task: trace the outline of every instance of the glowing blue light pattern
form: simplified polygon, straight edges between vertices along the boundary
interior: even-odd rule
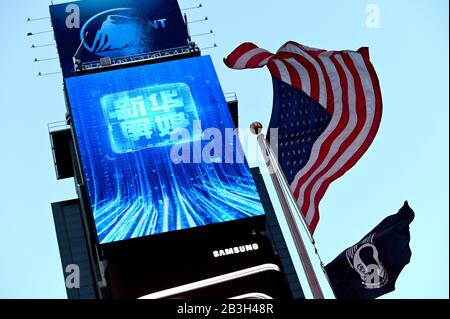
[[[224,134],[226,128],[233,128],[233,123],[210,57],[193,58],[65,79],[78,146],[99,242],[103,244],[133,238],[263,215],[263,208],[247,163],[219,163],[208,164],[202,159],[196,161],[193,152],[199,145],[202,150],[211,140],[202,140],[202,134],[193,128],[193,121],[201,121],[202,129],[217,128]],[[187,145],[194,163],[175,164],[170,157],[172,148],[176,143]],[[190,133],[190,138],[174,141],[170,137],[173,131],[181,128]],[[222,145],[233,144],[233,149],[240,149],[237,141],[223,139]],[[225,160],[225,150],[221,156]]]

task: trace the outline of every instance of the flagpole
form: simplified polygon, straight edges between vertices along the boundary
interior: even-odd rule
[[[267,167],[282,208],[289,230],[293,238],[294,243],[301,262],[314,299],[325,299],[310,259],[305,246],[296,222],[295,221],[293,213],[276,174],[275,170],[271,170],[272,162],[267,153],[264,134],[261,133],[263,127],[261,123],[255,121],[250,128],[253,134],[257,135],[257,139]]]

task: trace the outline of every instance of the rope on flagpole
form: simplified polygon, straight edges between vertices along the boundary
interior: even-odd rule
[[[272,165],[279,183],[283,189],[289,202],[291,206],[293,206],[295,212],[301,221],[302,226],[308,235],[310,241],[314,248],[314,252],[318,259],[322,270],[333,293],[336,297],[331,282],[317,247],[315,239],[308,226],[307,225],[303,215],[300,210],[295,199],[292,194],[289,184],[279,165],[278,159],[275,156],[270,144],[269,144],[265,138],[263,142],[265,146],[266,153]]]

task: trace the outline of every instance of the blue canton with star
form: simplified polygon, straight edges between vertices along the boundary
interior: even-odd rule
[[[313,100],[304,92],[289,85],[273,77],[274,97],[273,109],[267,137],[272,149],[278,152],[278,161],[290,185],[292,183],[296,175],[306,164],[309,159],[313,145],[320,135],[325,131],[331,120],[331,114],[321,105]],[[278,128],[278,145],[273,145],[273,136],[270,136],[270,129]]]

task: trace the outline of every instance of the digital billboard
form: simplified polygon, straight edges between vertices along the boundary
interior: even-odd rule
[[[204,56],[87,75],[69,78],[65,80],[77,144],[96,228],[98,240],[101,244],[263,215],[264,211],[254,181],[235,134],[234,125],[210,57]]]
[[[90,62],[97,61],[103,57],[124,57],[185,46],[188,44],[188,38],[187,29],[178,4],[176,0],[84,0],[50,6],[50,13],[64,77],[74,76],[74,57],[83,62]]]

